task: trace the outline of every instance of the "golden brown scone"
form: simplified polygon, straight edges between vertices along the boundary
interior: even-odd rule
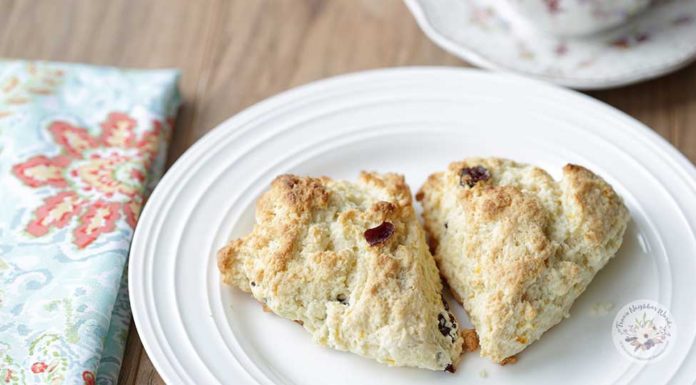
[[[417,195],[423,206],[426,232],[436,246],[435,257],[441,272],[457,299],[462,302],[478,334],[482,355],[501,364],[536,340],[547,330],[568,316],[572,303],[586,288],[595,275],[619,249],[630,216],[621,199],[604,180],[583,167],[569,164],[564,167],[562,181],[556,182],[543,170],[533,166],[495,158],[473,158],[450,164],[446,172],[432,174]]]
[[[340,350],[349,351],[391,365],[453,371],[462,350],[463,341],[458,331],[458,324],[441,295],[442,286],[436,265],[426,245],[424,232],[415,215],[410,191],[401,175],[362,172],[357,183],[318,178],[283,175],[274,180],[269,191],[263,194],[256,206],[256,224],[252,233],[243,238],[232,241],[218,252],[218,264],[224,282],[248,292],[278,315],[296,321],[312,334],[317,343]]]

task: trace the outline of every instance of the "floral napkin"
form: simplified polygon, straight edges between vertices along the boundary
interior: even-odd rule
[[[124,271],[133,230],[145,198],[161,174],[173,121],[179,100],[177,90],[178,72],[173,70],[122,70],[114,68],[44,62],[0,61],[0,384],[116,384],[129,325],[130,315]]]

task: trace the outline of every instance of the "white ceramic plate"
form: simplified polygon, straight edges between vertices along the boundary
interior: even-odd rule
[[[696,170],[681,154],[648,128],[620,112],[582,95],[528,79],[473,70],[438,68],[408,68],[359,73],[310,84],[269,99],[226,121],[189,149],[165,175],[143,211],[132,243],[129,282],[134,317],[143,343],[157,370],[169,384],[504,384],[580,384],[623,383],[642,384],[683,383],[696,377],[696,359],[693,349],[696,320],[696,303],[693,299],[693,278],[696,274]],[[445,168],[450,161],[476,155],[506,157],[542,166],[556,176],[567,161],[586,165],[606,178],[625,199],[633,217],[620,253],[597,277],[573,308],[570,317],[525,351],[516,365],[501,367],[473,354],[466,354],[456,374],[406,368],[391,368],[352,354],[330,350],[313,344],[309,334],[296,324],[266,312],[250,296],[220,284],[214,252],[228,240],[252,230],[254,202],[274,177],[285,172],[353,179],[361,169],[403,172],[415,191],[430,173]],[[667,358],[642,367],[623,358],[612,343],[610,330],[615,311],[601,317],[591,312],[594,303],[610,301],[618,307],[639,298],[654,300],[670,307],[680,334]],[[457,305],[458,317],[466,318]],[[489,377],[479,377],[483,369]]]
[[[696,0],[658,0],[647,10],[620,27],[589,36],[573,38],[564,38],[540,34],[525,21],[503,5],[506,1],[474,0],[405,0],[419,25],[429,38],[444,49],[457,56],[480,67],[516,72],[562,85],[580,89],[599,89],[624,85],[656,77],[685,66],[696,58]]]

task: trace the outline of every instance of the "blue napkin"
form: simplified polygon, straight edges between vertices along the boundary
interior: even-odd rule
[[[179,102],[177,87],[179,73],[173,70],[131,70],[62,63],[15,61],[0,61],[0,384],[113,384],[117,381],[130,321],[125,269],[129,246],[142,205],[161,174],[174,118]]]

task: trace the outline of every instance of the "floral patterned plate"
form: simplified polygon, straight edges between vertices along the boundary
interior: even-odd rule
[[[659,0],[647,10],[618,28],[587,37],[566,38],[539,34],[507,8],[497,6],[501,3],[484,0],[405,0],[419,25],[429,38],[444,49],[465,60],[484,68],[516,72],[558,84],[579,89],[600,89],[624,85],[656,77],[683,67],[696,58],[696,0]]]

